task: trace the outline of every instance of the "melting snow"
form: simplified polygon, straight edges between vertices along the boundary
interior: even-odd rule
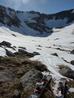
[[[74,70],[74,66],[64,61],[63,59],[67,60],[69,62],[72,60],[74,60],[74,55],[73,55],[66,51],[66,50],[67,48],[70,52],[73,48],[74,49],[73,45],[69,44],[72,42],[74,42],[74,35],[72,33],[74,29],[74,24],[71,25],[66,27],[62,29],[59,29],[57,33],[57,29],[55,30],[54,28],[54,33],[51,35],[47,37],[43,38],[37,37],[27,36],[23,36],[22,34],[12,31],[9,29],[5,27],[4,26],[0,27],[0,42],[5,41],[7,41],[11,43],[13,47],[14,46],[16,46],[17,47],[16,50],[17,52],[18,47],[21,47],[19,46],[24,47],[26,48],[28,52],[32,52],[36,51],[40,53],[41,54],[30,59],[34,60],[38,60],[47,65],[48,68],[54,76],[63,77],[61,74],[60,76],[59,69],[58,65],[62,65],[62,64],[67,66],[71,68],[73,70]],[[3,56],[5,55],[5,50],[2,48],[0,48],[0,55],[4,55]],[[51,55],[54,53],[57,53],[58,56]],[[56,48],[64,49],[65,51],[59,50]],[[11,35],[14,34],[16,35],[16,37]],[[10,51],[14,52],[16,52],[12,50],[11,48]],[[57,38],[58,38],[58,40],[54,40]],[[40,45],[41,47],[38,46]]]

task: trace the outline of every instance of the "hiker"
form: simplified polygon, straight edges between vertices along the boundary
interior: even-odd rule
[[[64,98],[67,98],[67,94],[69,93],[69,88],[67,82],[65,82],[64,91]]]
[[[62,89],[58,88],[56,94],[56,98],[64,98],[64,96],[61,92],[61,90]]]
[[[46,76],[44,76],[42,80],[44,82],[43,85],[44,87],[48,81]]]

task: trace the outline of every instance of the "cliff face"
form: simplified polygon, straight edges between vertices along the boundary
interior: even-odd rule
[[[12,9],[3,7],[4,6],[0,6],[0,22],[5,25],[9,27],[7,28],[9,28],[14,31],[16,31],[25,35],[38,36],[42,37],[41,36],[45,37],[51,35],[53,32],[53,28],[62,28],[66,26],[67,26],[73,22],[74,22],[74,14],[73,9],[71,10],[61,12],[54,14],[49,15],[45,14],[40,14],[42,13],[32,11],[28,12],[16,11]]]

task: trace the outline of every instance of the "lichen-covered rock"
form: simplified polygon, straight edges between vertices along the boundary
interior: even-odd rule
[[[36,81],[41,79],[43,75],[42,76],[41,72],[35,69],[32,69],[29,71],[24,75],[20,78],[20,82],[22,83],[22,86],[26,89],[30,88],[35,82],[36,84]]]

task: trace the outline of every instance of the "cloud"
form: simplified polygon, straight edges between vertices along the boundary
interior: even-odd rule
[[[44,4],[49,0],[4,0],[4,1],[6,5],[7,6],[18,10],[19,9],[25,9],[29,8],[29,5],[31,7],[40,5]]]
[[[1,4],[8,7],[18,10],[27,11],[32,11],[30,10],[38,11],[46,13],[50,13],[49,12],[51,13],[63,10],[65,9],[74,8],[74,0],[0,0],[0,4]]]
[[[17,7],[21,6],[21,4],[25,4],[23,5],[27,4],[31,4],[34,3],[32,4],[37,3],[44,3],[48,0],[5,0],[5,2],[9,5]]]

